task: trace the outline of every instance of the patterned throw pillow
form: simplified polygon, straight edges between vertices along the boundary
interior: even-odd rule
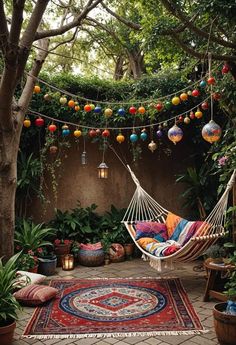
[[[154,238],[156,240],[160,242],[163,242],[167,240],[168,238],[167,233],[167,229],[165,224],[157,222],[138,222],[134,225],[136,232],[136,240],[137,240],[144,237]]]
[[[28,306],[36,306],[41,304],[55,297],[58,291],[58,290],[52,287],[48,286],[40,285],[36,284],[32,284],[30,285],[25,287],[18,291],[14,293],[15,298],[21,303]]]
[[[16,274],[17,281],[16,284],[17,287],[24,287],[31,284],[39,284],[43,282],[46,278],[46,277],[47,276],[36,273],[34,273],[26,271],[17,271]]]
[[[151,243],[158,243],[158,241],[153,238],[146,237],[142,237],[144,238],[139,238],[141,239],[137,240],[137,243],[144,249],[146,249],[146,246]]]

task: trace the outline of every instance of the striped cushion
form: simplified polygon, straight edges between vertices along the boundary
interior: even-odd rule
[[[156,222],[138,222],[134,225],[136,232],[136,240],[137,240],[144,237],[153,238],[158,241],[160,242],[164,242],[168,239],[166,225],[162,223]]]
[[[36,284],[32,284],[30,285],[25,287],[18,291],[14,293],[15,298],[21,303],[28,306],[36,306],[41,304],[51,299],[57,295],[58,290],[52,287],[48,286],[40,285]]]

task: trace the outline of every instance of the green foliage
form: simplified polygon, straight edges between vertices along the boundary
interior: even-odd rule
[[[17,266],[19,270],[28,271],[36,266],[38,261],[37,262],[37,258],[32,255],[28,253],[22,253],[18,260],[17,265]]]
[[[21,253],[18,253],[12,257],[7,261],[5,265],[3,263],[0,257],[0,326],[7,325],[12,321],[17,319],[17,312],[20,308],[20,306],[13,295],[14,290],[17,288],[16,268],[17,262]]]
[[[231,300],[236,300],[236,270],[235,270],[231,272],[229,280],[226,284],[225,286],[226,290],[224,292],[228,297]],[[236,245],[233,243],[225,243],[224,247],[232,249],[232,251],[229,257],[229,258],[228,262],[233,265],[236,266]]]
[[[209,258],[213,258],[213,259],[217,258],[221,258],[226,257],[226,250],[222,245],[217,244],[210,246],[204,253],[204,255],[208,257]]]

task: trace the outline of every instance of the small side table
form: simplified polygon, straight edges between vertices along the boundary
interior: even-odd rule
[[[231,272],[235,270],[236,270],[236,266],[228,264],[220,264],[214,263],[210,258],[206,260],[205,259],[204,266],[205,267],[207,274],[207,282],[203,299],[204,303],[205,302],[209,301],[210,297],[212,297],[223,302],[227,300],[227,296],[221,292],[219,291],[214,290],[214,286],[218,273],[221,272],[219,273],[226,272],[224,273]]]

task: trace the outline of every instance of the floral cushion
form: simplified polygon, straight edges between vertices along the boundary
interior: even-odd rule
[[[138,222],[134,225],[136,232],[136,240],[137,240],[144,237],[154,238],[156,240],[160,242],[163,242],[167,240],[168,238],[167,233],[167,229],[165,224],[157,222]]]
[[[35,284],[31,284],[31,285],[25,287],[18,291],[14,293],[15,298],[21,303],[28,306],[36,306],[41,304],[55,297],[58,291],[58,290],[52,287],[48,286]]]
[[[16,274],[17,281],[16,283],[17,287],[24,287],[31,284],[39,284],[43,282],[46,278],[46,277],[47,276],[36,273],[34,273],[26,271],[17,271]]]

